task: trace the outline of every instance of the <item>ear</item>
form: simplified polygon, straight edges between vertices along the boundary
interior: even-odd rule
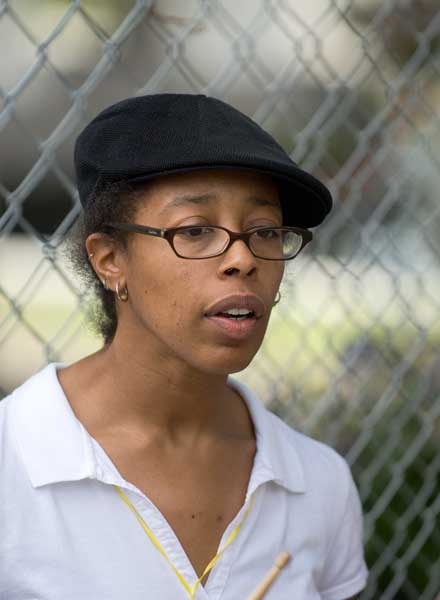
[[[88,255],[93,254],[93,256],[88,259],[100,280],[107,283],[107,289],[115,290],[117,281],[122,289],[125,284],[125,267],[127,258],[121,246],[110,236],[104,233],[97,232],[88,236],[85,243]]]

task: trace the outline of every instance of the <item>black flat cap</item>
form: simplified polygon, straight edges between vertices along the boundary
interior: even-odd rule
[[[129,98],[107,108],[89,123],[77,139],[74,156],[78,187],[82,205],[86,208],[93,199],[94,194],[105,182],[120,181],[140,182],[165,174],[213,168],[226,168],[257,171],[273,176],[280,184],[281,197],[285,225],[312,227],[320,224],[331,210],[332,198],[326,186],[313,176],[297,166],[275,140],[251,119],[231,106],[215,98],[202,95],[180,94],[158,94]]]

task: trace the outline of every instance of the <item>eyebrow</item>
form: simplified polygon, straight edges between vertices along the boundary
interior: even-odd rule
[[[160,214],[181,206],[190,204],[201,205],[206,205],[217,198],[216,194],[206,193],[198,195],[189,194],[185,194],[177,196],[159,212]],[[245,200],[257,206],[272,206],[281,210],[280,204],[275,201],[259,196],[252,195],[246,197]]]

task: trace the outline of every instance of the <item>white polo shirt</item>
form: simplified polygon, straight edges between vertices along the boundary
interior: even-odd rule
[[[75,416],[58,380],[56,370],[68,365],[52,362],[0,402],[0,600],[184,600],[190,597],[170,564],[169,560],[188,583],[193,585],[197,576],[173,531],[155,505],[134,485],[124,480],[108,456]],[[248,406],[256,431],[257,449],[244,506],[226,529],[220,544],[220,550],[249,507],[250,511],[235,539],[225,550],[211,572],[205,587],[199,585],[193,597],[197,600],[245,600],[256,587],[281,551],[288,551],[293,557],[265,597],[269,600],[340,600],[352,597],[365,586],[367,574],[362,547],[362,519],[359,498],[346,462],[332,449],[293,430],[263,407],[247,387],[230,377],[227,383],[239,392]],[[120,488],[149,527],[167,555],[168,560],[158,551],[114,485]]]

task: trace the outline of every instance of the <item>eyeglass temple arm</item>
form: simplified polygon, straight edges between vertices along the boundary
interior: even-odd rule
[[[165,237],[165,230],[160,229],[147,226],[125,223],[113,222],[109,222],[104,225],[127,231],[131,231],[160,237]]]

